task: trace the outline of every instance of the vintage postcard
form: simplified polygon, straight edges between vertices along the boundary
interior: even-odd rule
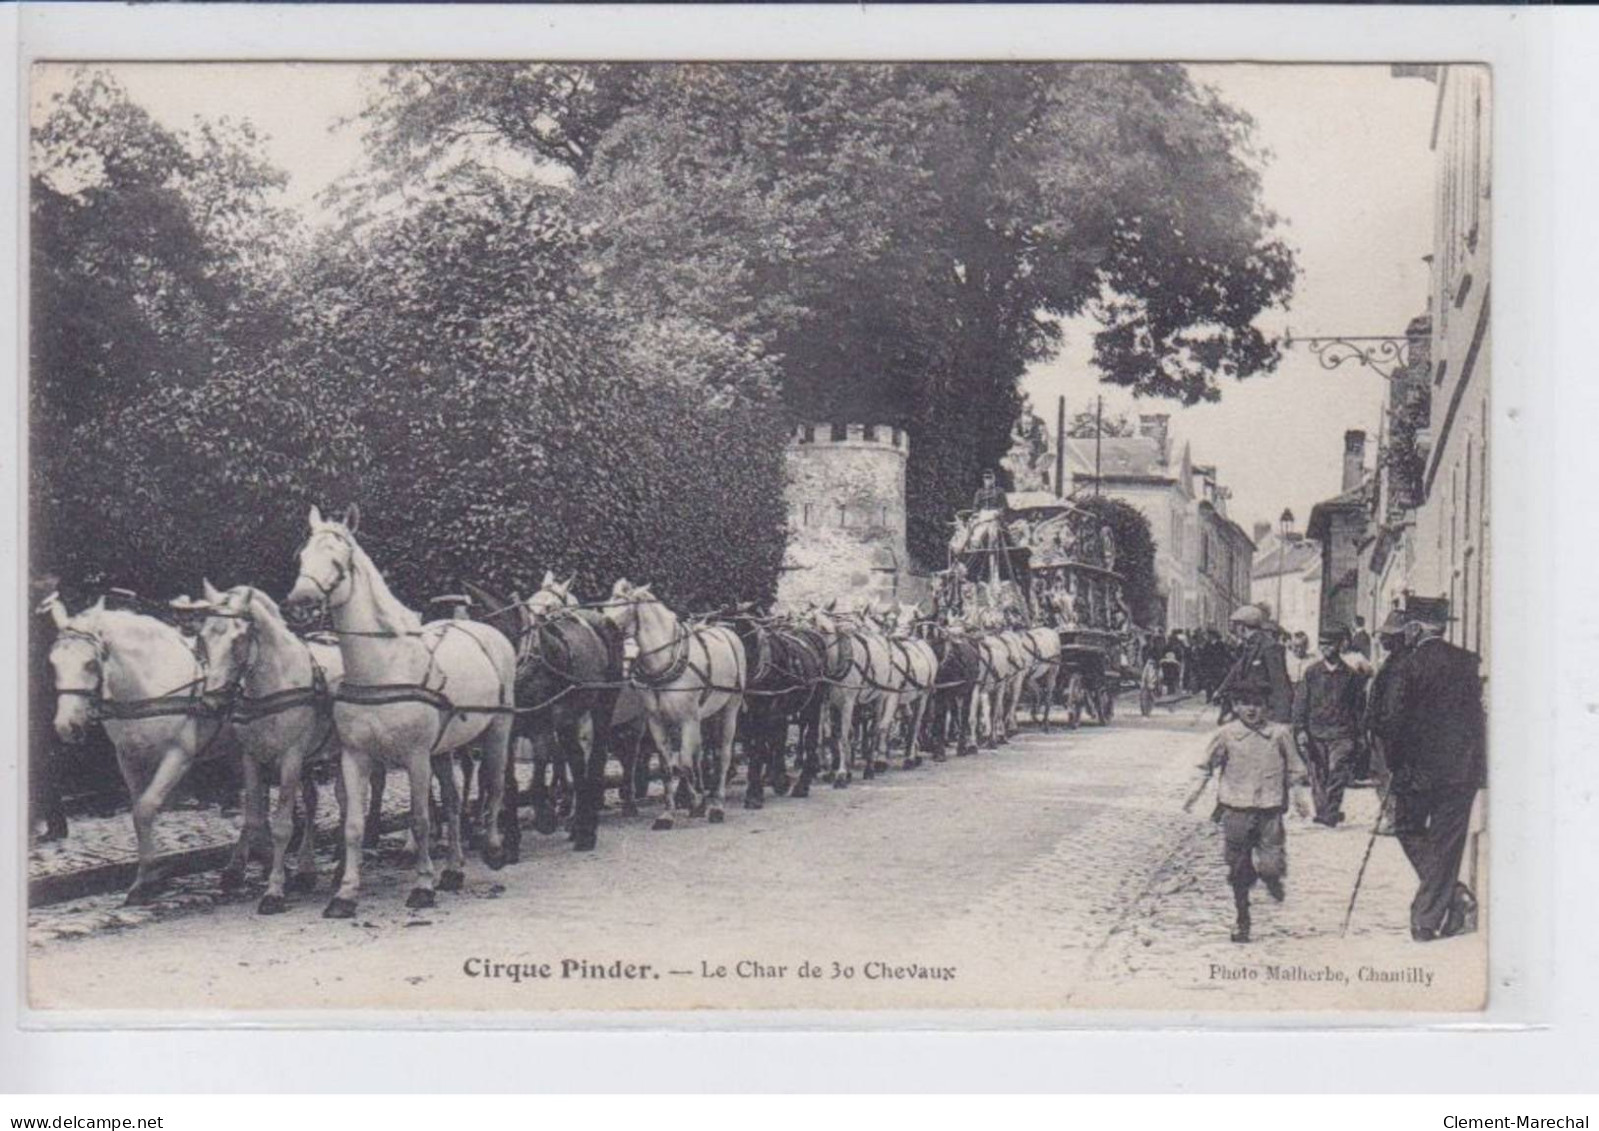
[[[27,1005],[44,1024],[74,1016],[633,1015],[666,1011],[1083,1012],[1473,1014],[1488,1007],[1491,291],[1492,71],[1484,64],[371,62],[53,62],[28,72]]]

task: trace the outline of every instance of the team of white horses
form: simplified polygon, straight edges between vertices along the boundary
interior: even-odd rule
[[[268,594],[243,584],[222,592],[207,583],[196,642],[162,619],[98,603],[72,616],[55,595],[41,607],[58,629],[50,655],[57,693],[56,728],[63,741],[78,741],[92,721],[104,723],[130,794],[140,862],[127,902],[148,902],[158,886],[153,820],[191,765],[224,747],[240,751],[245,783],[244,830],[222,877],[225,887],[241,884],[252,848],[269,830],[272,852],[262,914],[286,910],[286,892],[314,890],[315,761],[331,760],[342,817],[343,842],[326,917],[354,915],[369,824],[378,814],[374,785],[388,769],[406,772],[410,787],[410,830],[416,858],[410,908],[433,906],[435,889],[458,890],[464,882],[463,806],[452,754],[480,753],[482,859],[493,870],[507,861],[502,812],[518,714],[545,707],[517,703],[518,644],[487,622],[456,618],[425,623],[398,600],[356,540],[357,509],[334,521],[313,507],[294,585],[282,603],[291,610],[326,609],[334,636],[302,638]],[[890,763],[897,742],[905,769],[921,762],[919,750],[936,729],[936,760],[951,736],[960,754],[1010,737],[1026,687],[1047,724],[1059,662],[1059,636],[991,608],[972,625],[932,625],[909,606],[868,608],[851,611],[815,608],[761,621],[819,641],[824,663],[806,681],[820,709],[820,742],[837,788],[849,784],[858,758],[867,776]],[[666,806],[655,827],[671,828],[682,789],[692,809],[720,822],[741,711],[763,693],[755,684],[757,662],[732,626],[681,620],[644,587],[621,580],[595,609],[623,640],[623,672],[607,724],[642,720],[661,758]],[[526,617],[575,604],[568,590],[547,574],[543,590],[521,610]],[[434,871],[429,782],[437,778],[442,804],[445,866]],[[307,818],[292,877],[286,870],[298,797]],[[279,792],[268,814],[268,778]]]

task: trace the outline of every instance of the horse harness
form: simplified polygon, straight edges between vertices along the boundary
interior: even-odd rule
[[[418,683],[356,684],[346,681],[332,697],[334,702],[358,706],[376,707],[415,703],[432,707],[439,713],[439,727],[429,753],[437,752],[453,715],[462,721],[473,715],[515,715],[518,708],[505,703],[504,681],[499,681],[499,703],[495,705],[463,705],[454,703],[444,692],[449,676],[443,676],[437,686],[430,686],[428,680],[436,669],[436,652],[450,630],[460,631],[480,649],[493,668],[493,660],[480,640],[454,619],[437,622],[441,627],[431,642],[423,641],[429,663]],[[343,635],[356,635],[346,630]],[[426,636],[425,632],[411,634]]]
[[[699,702],[702,706],[714,693],[745,694],[744,687],[719,686],[714,681],[711,649],[700,641],[706,657],[704,669],[693,662],[692,651],[693,642],[700,640],[702,629],[690,629],[679,621],[674,624],[672,640],[639,653],[634,657],[626,676],[631,685],[650,692],[658,697],[668,686],[690,671],[699,679]],[[672,657],[665,670],[655,673],[644,673],[637,661],[668,650]],[[679,692],[696,690],[696,688],[672,689]]]
[[[210,754],[230,714],[237,690],[236,681],[214,691],[205,690],[205,673],[160,695],[131,700],[107,699],[103,686],[103,665],[108,657],[108,651],[102,638],[96,634],[69,625],[58,630],[58,638],[76,639],[89,643],[95,650],[97,677],[94,686],[55,688],[57,696],[79,696],[89,700],[89,716],[95,721],[140,721],[165,717],[185,717],[217,723],[212,733],[194,754],[195,760],[200,761]]]

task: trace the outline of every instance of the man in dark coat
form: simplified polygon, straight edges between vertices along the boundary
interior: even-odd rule
[[[1217,691],[1216,698],[1222,705],[1220,721],[1224,722],[1232,713],[1231,705],[1237,687],[1241,686],[1246,677],[1252,680],[1264,679],[1268,692],[1266,702],[1267,716],[1271,722],[1288,725],[1292,718],[1292,689],[1287,672],[1284,646],[1276,638],[1261,609],[1247,604],[1235,611],[1231,619],[1232,626],[1243,635],[1244,641],[1239,658],[1234,662]]]
[[[29,728],[30,833],[42,822],[45,826],[39,840],[57,840],[67,836],[67,822],[63,803],[58,741],[53,721],[55,703],[54,674],[49,662],[49,655],[56,635],[47,617],[35,615],[28,626],[29,654]],[[34,580],[30,587],[30,608],[34,608],[59,587],[59,578],[54,575],[44,575]]]
[[[985,469],[982,475],[982,485],[974,495],[972,507],[973,512],[992,511],[1006,512],[1008,508],[1008,501],[1004,491],[996,485],[995,472],[991,469]]]
[[[1340,650],[1343,633],[1325,629],[1320,633],[1320,658],[1306,667],[1295,695],[1293,707],[1293,731],[1311,767],[1316,822],[1333,828],[1343,820],[1342,799],[1356,761],[1364,703],[1365,677],[1344,663]]]
[[[1409,649],[1409,644],[1404,631],[1405,620],[1400,610],[1394,609],[1377,631],[1386,657],[1371,681],[1362,726],[1368,750],[1372,752],[1372,769],[1382,789],[1389,790],[1391,777],[1380,731],[1384,720],[1392,717],[1396,709],[1392,702],[1397,682],[1396,676]]]
[[[1355,619],[1355,627],[1350,640],[1350,651],[1360,655],[1370,660],[1372,652],[1372,643],[1370,635],[1366,629],[1364,617],[1357,615]]]
[[[1477,656],[1440,638],[1448,616],[1440,601],[1407,613],[1407,636],[1414,642],[1394,672],[1375,720],[1390,771],[1395,832],[1420,881],[1411,909],[1411,936],[1421,942],[1458,933],[1466,928],[1468,908],[1475,905],[1475,895],[1458,881],[1476,792],[1486,784],[1486,726]]]

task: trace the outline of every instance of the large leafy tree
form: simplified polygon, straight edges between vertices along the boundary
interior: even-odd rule
[[[417,603],[465,578],[523,591],[547,568],[577,574],[581,591],[598,595],[619,575],[653,583],[659,596],[684,609],[706,609],[732,598],[769,599],[783,552],[783,435],[772,382],[761,362],[715,329],[686,317],[631,322],[594,300],[565,189],[521,172],[474,165],[450,169],[411,187],[404,202],[375,222],[363,219],[327,238],[303,284],[314,299],[302,349],[321,368],[338,374],[371,457],[354,486],[363,503],[364,537],[400,592]]]
[[[1125,501],[1104,496],[1090,495],[1073,500],[1076,505],[1096,516],[1098,522],[1111,528],[1117,549],[1117,571],[1123,578],[1125,596],[1136,623],[1147,628],[1163,626],[1165,622],[1165,596],[1160,591],[1155,567],[1156,549],[1149,522],[1138,509]]]
[[[1252,326],[1255,315],[1289,295],[1294,265],[1261,204],[1249,120],[1191,81],[1182,67],[1138,65],[904,65],[586,66],[437,64],[396,67],[364,117],[373,151],[391,186],[462,164],[467,141],[572,179],[575,215],[592,240],[595,287],[617,307],[646,320],[677,314],[717,326],[781,365],[785,401],[800,415],[902,423],[914,435],[908,488],[913,552],[936,558],[945,520],[981,468],[1002,456],[1021,405],[1016,385],[1026,366],[1059,346],[1061,319],[1086,312],[1099,319],[1094,356],[1107,381],[1189,403],[1219,397],[1220,380],[1270,371],[1278,347]]]
[[[285,176],[265,161],[250,125],[216,120],[181,133],[156,123],[106,72],[86,67],[46,106],[32,134],[30,181],[31,263],[30,408],[32,541],[35,565],[87,583],[117,582],[162,591],[177,582],[177,569],[195,559],[182,543],[233,525],[251,526],[245,498],[234,493],[254,443],[291,408],[273,400],[274,377],[253,375],[265,344],[288,332],[287,307],[278,300],[283,264],[296,239],[292,218],[273,202]],[[235,476],[219,475],[206,452],[220,445]],[[269,462],[258,471],[264,483],[280,478]],[[236,411],[217,412],[231,388]]]

